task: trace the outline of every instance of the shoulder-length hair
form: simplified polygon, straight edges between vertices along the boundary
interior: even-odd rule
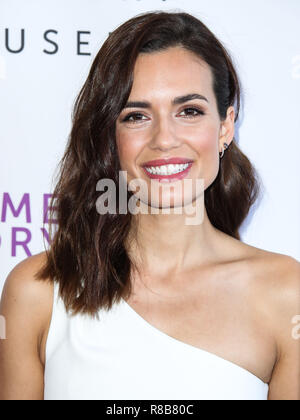
[[[130,275],[134,265],[124,245],[130,231],[132,214],[98,214],[95,204],[99,195],[96,190],[96,183],[105,177],[113,180],[118,190],[120,165],[117,150],[115,134],[115,123],[126,103],[132,88],[134,66],[139,53],[150,53],[166,49],[173,46],[180,46],[196,54],[209,65],[213,76],[213,87],[221,120],[225,119],[228,106],[236,105],[235,122],[238,118],[240,107],[240,83],[230,55],[212,32],[197,18],[187,13],[155,11],[135,16],[114,30],[105,41],[94,60],[87,79],[75,101],[72,117],[72,127],[65,152],[59,164],[59,178],[54,189],[51,206],[57,220],[56,231],[52,238],[52,227],[50,222],[50,248],[46,252],[46,263],[37,274],[38,279],[50,279],[59,283],[59,292],[68,311],[96,316],[100,308],[110,309],[113,303],[131,294]],[[205,205],[210,222],[218,229],[235,238],[240,240],[239,229],[259,193],[259,184],[256,171],[234,140],[220,162],[220,168],[216,180],[205,190]],[[132,196],[128,190],[128,199]]]

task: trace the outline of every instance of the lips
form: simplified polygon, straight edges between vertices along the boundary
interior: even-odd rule
[[[193,161],[194,160],[187,158],[175,157],[173,158],[156,159],[154,160],[148,161],[142,164],[141,166],[145,168],[146,167],[159,166],[171,164],[181,164],[192,163]]]
[[[143,170],[147,176],[148,177],[151,179],[156,180],[160,182],[169,182],[178,181],[184,179],[189,173],[192,166],[192,163],[190,163],[186,169],[180,172],[168,175],[157,174],[153,174],[148,172],[144,166]]]
[[[181,180],[187,177],[189,173],[194,161],[188,158],[176,157],[170,158],[159,159],[148,161],[142,164],[143,171],[144,171],[148,178],[161,182],[172,182],[176,181]],[[165,169],[158,169],[162,167]]]

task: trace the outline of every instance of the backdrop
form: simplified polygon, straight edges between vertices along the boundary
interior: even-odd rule
[[[260,248],[289,255],[300,260],[300,215],[299,139],[300,127],[299,108],[300,86],[300,0],[225,0],[202,1],[198,0],[107,0],[0,0],[0,181],[0,291],[9,272],[18,262],[33,254],[43,251],[47,243],[47,230],[43,229],[43,220],[53,188],[55,169],[63,153],[71,125],[71,111],[75,98],[86,78],[93,58],[110,32],[126,20],[139,13],[153,10],[186,11],[200,18],[221,40],[232,55],[243,86],[243,107],[240,120],[236,125],[239,146],[257,168],[263,183],[262,194],[241,229],[242,241]]]

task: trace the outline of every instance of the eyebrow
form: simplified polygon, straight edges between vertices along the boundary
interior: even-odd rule
[[[183,96],[175,97],[172,102],[172,105],[176,105],[184,103],[191,100],[198,99],[203,100],[209,103],[208,99],[204,96],[196,93],[191,93],[193,94],[188,94]],[[128,101],[124,108],[136,108],[134,107],[143,108],[151,108],[151,104],[149,102],[145,101],[130,101],[129,103]]]

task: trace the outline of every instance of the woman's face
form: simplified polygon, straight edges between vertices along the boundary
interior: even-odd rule
[[[192,53],[180,47],[174,47],[161,52],[139,55],[135,65],[133,84],[127,105],[121,112],[116,122],[116,137],[121,169],[127,172],[127,182],[137,178],[145,181],[149,192],[148,196],[149,204],[151,187],[155,186],[157,193],[151,197],[151,205],[155,207],[161,207],[162,196],[169,195],[171,206],[177,207],[183,205],[183,195],[182,184],[184,179],[191,179],[193,184],[198,179],[202,179],[205,190],[215,179],[219,170],[219,153],[222,149],[224,142],[230,143],[234,134],[234,108],[230,107],[225,121],[221,123],[212,84],[212,74],[208,65]],[[148,162],[158,159],[167,159],[169,158],[182,158],[183,162],[180,167],[175,161],[174,166],[165,166],[161,168],[161,162]],[[184,198],[186,204],[194,201],[197,197],[194,188]],[[173,101],[177,98],[197,93],[198,98],[187,100],[187,98]],[[171,185],[177,186],[175,190],[169,189]]]

